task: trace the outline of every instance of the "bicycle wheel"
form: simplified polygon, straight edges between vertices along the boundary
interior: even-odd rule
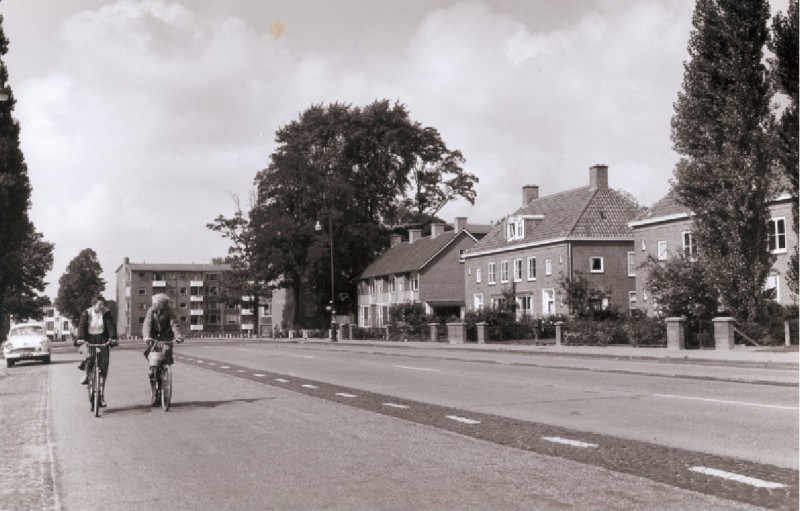
[[[159,397],[158,392],[158,386],[156,374],[157,368],[151,368],[150,382],[151,386],[151,406],[153,407],[158,406]]]
[[[93,386],[94,390],[93,397],[93,408],[95,417],[99,417],[100,413],[100,375],[99,362],[96,356],[93,372]]]
[[[168,411],[170,407],[171,401],[172,389],[172,385],[171,370],[169,365],[164,365],[162,369],[162,373],[161,377],[162,381],[161,390],[161,395],[162,407],[164,411]]]
[[[90,403],[90,411],[94,411],[95,407],[94,406],[94,373],[92,370],[92,377],[88,378],[87,389],[88,395],[88,399]]]

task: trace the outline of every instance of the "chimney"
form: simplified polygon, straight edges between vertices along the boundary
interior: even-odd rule
[[[590,187],[600,189],[608,189],[608,166],[603,164],[596,164],[590,168]]]
[[[129,257],[124,257],[123,261],[123,265],[124,264],[128,265],[130,262],[130,261]]]
[[[456,233],[457,233],[466,228],[467,224],[467,217],[456,217],[455,220],[454,225],[454,229]]]
[[[413,243],[421,238],[421,229],[409,229],[408,234],[409,232],[409,244],[413,244]]]
[[[397,245],[401,243],[402,239],[401,235],[397,234],[393,234],[391,235],[390,236],[390,248],[394,247]]]
[[[445,232],[445,224],[443,223],[435,223],[431,224],[431,239],[433,239],[442,234]]]
[[[523,206],[527,205],[531,200],[538,198],[539,191],[539,187],[536,185],[525,185],[522,189],[522,194]]]

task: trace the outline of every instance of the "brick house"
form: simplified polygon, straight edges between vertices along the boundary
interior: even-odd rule
[[[595,164],[590,170],[589,185],[539,198],[537,186],[525,186],[522,190],[522,206],[497,225],[464,256],[465,264],[464,274],[468,308],[472,310],[498,305],[503,296],[503,292],[514,284],[519,315],[540,316],[569,313],[559,285],[560,275],[571,278],[580,270],[592,287],[611,291],[598,306],[628,309],[629,293],[635,290],[635,278],[629,272],[630,254],[633,250],[633,231],[628,225],[640,212],[639,206],[623,194],[608,187],[608,166]]]
[[[642,267],[650,255],[657,260],[663,261],[681,254],[691,257],[697,254],[697,247],[692,235],[693,215],[688,208],[677,203],[675,193],[671,191],[630,224],[633,230],[635,251],[631,267],[636,276],[636,291],[630,295],[632,306],[641,309],[651,315],[655,313],[655,305],[646,290],[648,278],[647,270]],[[791,229],[792,215],[791,197],[787,194],[781,194],[767,204],[771,218],[769,222],[770,236],[770,249],[776,258],[765,284],[765,290],[770,290],[774,299],[782,305],[797,304],[797,299],[789,290],[786,277],[790,254],[797,241],[797,233]]]
[[[358,325],[362,327],[373,327],[382,326],[388,322],[388,312],[391,305],[406,302],[418,302],[424,304],[428,313],[445,318],[451,316],[462,316],[465,307],[464,281],[461,254],[476,244],[488,231],[488,226],[468,225],[466,218],[460,217],[455,220],[453,231],[447,231],[444,223],[431,224],[431,236],[421,237],[421,229],[409,229],[408,240],[403,242],[400,235],[392,235],[390,246],[379,258],[364,270],[357,280],[358,298]]]

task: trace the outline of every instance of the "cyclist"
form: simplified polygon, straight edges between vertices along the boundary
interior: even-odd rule
[[[94,348],[87,350],[87,355],[78,368],[85,370],[85,374],[80,383],[86,385],[93,368],[91,349],[99,349],[98,360],[100,371],[102,375],[100,386],[100,406],[105,408],[104,391],[105,382],[108,372],[110,355],[109,354],[109,347],[118,345],[116,326],[109,310],[106,305],[105,297],[99,296],[93,300],[93,305],[82,312],[78,326],[78,340],[74,342],[75,347],[85,342],[92,344],[100,344],[110,341],[110,345],[99,348]]]
[[[180,327],[174,312],[171,306],[169,297],[166,294],[160,293],[152,296],[152,305],[148,310],[145,316],[142,330],[143,336],[148,343],[144,353],[146,359],[147,358],[155,341],[168,341],[175,340],[182,342]],[[173,364],[172,344],[163,344],[164,364]]]

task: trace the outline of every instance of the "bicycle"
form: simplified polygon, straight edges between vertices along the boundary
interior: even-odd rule
[[[181,343],[185,341],[181,338],[171,340],[158,340],[148,339],[148,342],[152,344],[148,357],[150,372],[149,376],[151,387],[151,406],[155,407],[160,404],[165,412],[169,410],[171,404],[172,390],[172,377],[170,364],[164,364],[164,345],[176,342]]]
[[[95,417],[100,417],[100,402],[101,374],[98,354],[103,347],[115,345],[113,339],[103,343],[95,344],[88,343],[84,341],[77,344],[85,344],[88,349],[92,349],[91,359],[92,367],[92,375],[88,382],[87,388],[90,405],[90,411],[94,412]]]

